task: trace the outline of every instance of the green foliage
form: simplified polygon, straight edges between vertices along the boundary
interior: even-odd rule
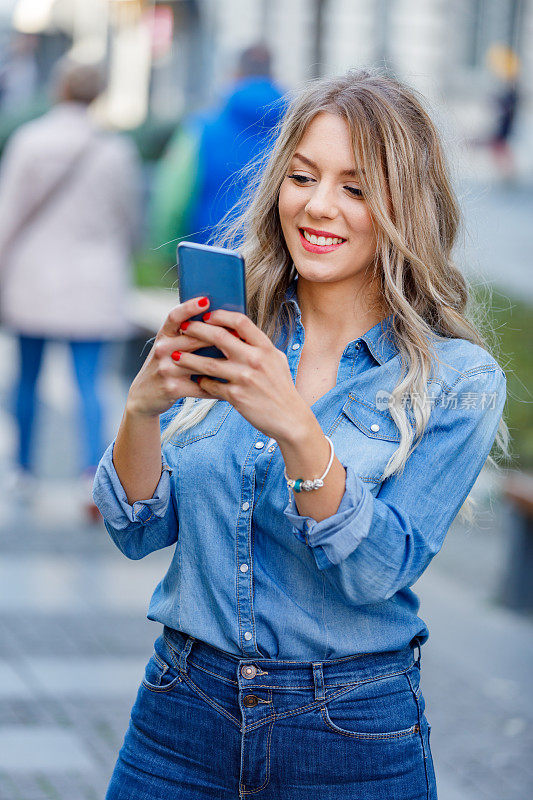
[[[134,281],[136,286],[144,288],[150,287],[163,288],[175,288],[177,279],[177,274],[176,267],[169,262],[165,255],[155,250],[150,250],[146,249],[137,253],[134,259]]]
[[[533,307],[523,302],[511,300],[503,295],[495,294],[491,311],[495,327],[500,337],[500,362],[507,376],[507,385],[508,395],[506,420],[509,426],[512,439],[511,450],[516,456],[518,469],[533,470]]]
[[[533,306],[524,301],[511,298],[494,290],[479,290],[474,293],[474,301],[477,305],[476,322],[485,336],[488,348],[501,365],[507,376],[507,402],[503,417],[508,425],[511,437],[510,450],[514,461],[508,466],[529,471],[533,470]]]

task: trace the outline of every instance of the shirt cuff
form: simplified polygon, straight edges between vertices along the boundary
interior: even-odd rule
[[[337,512],[331,516],[319,522],[310,517],[299,515],[293,492],[291,490],[289,502],[284,511],[285,515],[293,525],[294,533],[298,539],[311,547],[320,570],[340,563],[349,556],[368,535],[373,513],[373,496],[356,475],[352,467],[344,465],[346,470],[346,488]]]
[[[93,498],[104,518],[111,526],[117,529],[123,529],[132,523],[147,524],[153,517],[161,518],[165,515],[170,497],[170,476],[173,470],[162,460],[162,474],[151,498],[129,504],[126,494],[115,469],[113,462],[114,441],[106,450],[100,462],[95,476],[93,488]]]

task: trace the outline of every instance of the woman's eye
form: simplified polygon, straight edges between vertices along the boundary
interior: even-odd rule
[[[362,192],[359,188],[347,186],[345,187],[349,194],[350,194],[355,197],[362,197]]]
[[[312,180],[312,179],[307,176],[299,174],[292,174],[288,176],[288,177],[293,180],[297,183],[301,185],[302,185],[306,184]]]

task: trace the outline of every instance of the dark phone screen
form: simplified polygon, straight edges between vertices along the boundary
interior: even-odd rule
[[[246,314],[246,296],[244,260],[240,254],[234,251],[192,243],[179,243],[177,250],[178,274],[180,303],[193,297],[205,296],[210,300],[209,311],[221,308]],[[215,358],[224,358],[223,353],[213,345],[194,351],[197,355]],[[190,318],[194,320],[202,320],[202,313]],[[198,377],[192,376],[193,381]]]

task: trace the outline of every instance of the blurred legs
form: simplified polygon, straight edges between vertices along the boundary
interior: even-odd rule
[[[15,404],[15,412],[19,435],[18,450],[18,462],[21,468],[30,471],[32,438],[36,407],[36,386],[42,361],[45,339],[40,337],[34,337],[19,335],[18,341],[20,360],[20,371],[15,390],[16,395]]]
[[[70,346],[73,359],[75,374],[81,398],[81,421],[84,439],[84,449],[83,462],[85,470],[95,470],[103,452],[104,447],[102,426],[102,407],[99,395],[99,383],[101,375],[103,362],[102,354],[105,347],[104,341],[70,341]]]

